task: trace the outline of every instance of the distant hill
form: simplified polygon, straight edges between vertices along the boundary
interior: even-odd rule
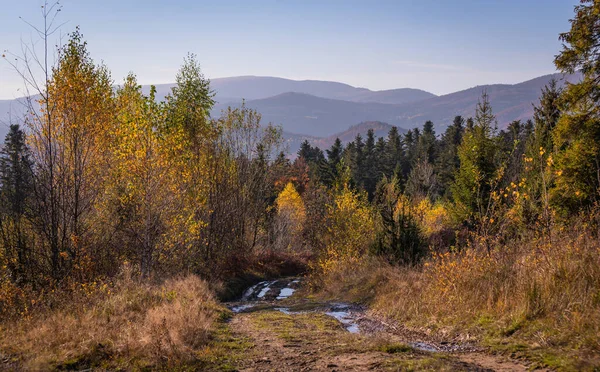
[[[294,93],[286,93],[263,99],[247,101],[247,106],[258,110],[262,115],[264,121],[282,125],[284,131],[324,137],[343,131],[348,122],[380,121],[408,129],[422,126],[425,121],[429,120],[433,121],[438,132],[443,131],[452,121],[457,114],[466,117],[474,116],[476,105],[483,91],[487,91],[500,128],[504,127],[514,120],[526,120],[533,116],[532,103],[537,103],[542,89],[552,78],[556,78],[561,85],[566,81],[574,82],[580,79],[580,75],[570,75],[554,74],[541,77],[517,84],[499,84],[479,86],[458,92],[408,103],[398,104],[390,104],[370,102],[355,102],[322,98],[306,94]],[[213,113],[217,114],[225,105],[218,105]]]
[[[350,123],[377,121],[408,129],[422,126],[426,120],[432,120],[438,133],[444,130],[456,115],[467,117],[473,116],[477,102],[484,90],[488,92],[492,106],[500,127],[504,127],[513,120],[532,118],[533,112],[532,103],[537,103],[542,87],[554,77],[561,82],[580,80],[580,75],[569,75],[555,74],[543,76],[517,84],[504,84],[484,85],[441,96],[437,96],[421,90],[405,88],[381,91],[373,91],[363,88],[358,88],[342,83],[310,80],[300,81],[279,78],[248,76],[212,79],[212,88],[218,93],[216,98],[218,102],[211,114],[216,117],[229,105],[236,106],[240,105],[242,96],[247,100],[247,106],[256,109],[262,114],[264,123],[271,122],[282,126],[285,132],[323,138],[345,131]],[[0,139],[7,133],[8,112],[12,109],[15,118],[23,108],[14,100],[0,101]],[[160,99],[170,92],[172,84],[157,85],[157,97]],[[144,90],[148,91],[150,86],[144,86]]]
[[[566,82],[575,82],[582,78],[580,74],[567,75],[559,74],[551,74],[513,85],[503,84],[485,85],[413,103],[409,105],[399,105],[401,113],[396,121],[390,122],[407,128],[411,128],[422,125],[426,120],[432,120],[439,131],[446,128],[457,114],[466,117],[474,116],[477,103],[483,91],[487,92],[495,115],[500,128],[504,128],[511,122],[515,120],[526,120],[533,117],[533,104],[537,104],[543,87],[554,77],[562,87]]]
[[[375,103],[362,103],[322,98],[302,93],[285,93],[270,98],[248,101],[247,106],[256,110],[262,114],[264,123],[271,122],[277,125],[281,124],[284,131],[314,136],[325,137],[343,131],[348,128],[348,123],[353,123],[376,120],[389,121],[398,114],[398,107],[394,105]],[[228,105],[217,105],[213,111],[213,116],[217,114]]]
[[[22,99],[16,99],[14,100],[0,100],[0,143],[2,143],[6,134],[8,133],[9,125],[15,123],[21,123],[22,121],[23,114],[25,111],[23,104],[21,102]]]
[[[403,88],[401,89],[397,89],[377,91],[370,91],[366,94],[361,94],[354,97],[351,101],[360,102],[385,103],[386,104],[398,104],[414,102],[436,97],[437,96],[422,90],[407,88]]]
[[[376,121],[367,121],[354,125],[343,131],[321,139],[314,141],[314,144],[324,149],[330,147],[335,142],[336,138],[340,139],[342,143],[348,143],[354,140],[359,133],[363,138],[366,138],[367,131],[373,128],[375,137],[387,137],[389,132],[394,126],[384,122]],[[403,128],[398,128],[399,133],[405,133],[408,131]]]
[[[434,97],[434,94],[418,89],[405,88],[379,91],[374,91],[364,88],[359,88],[343,83],[327,81],[309,80],[295,80],[273,77],[249,76],[219,78],[211,79],[211,87],[216,93],[216,101],[221,104],[239,102],[243,99],[248,100],[262,99],[292,92],[312,95],[317,97],[350,101],[355,102],[374,102],[395,104],[406,103]],[[157,96],[160,100],[171,91],[172,84],[157,85]],[[144,86],[144,91],[149,92],[149,86]]]
[[[317,137],[284,132],[283,137],[286,144],[288,152],[294,157],[300,147],[301,143],[307,139],[312,146],[316,146],[324,151],[332,146],[338,137],[342,143],[346,144],[354,140],[359,133],[364,139],[369,129],[373,129],[374,131],[375,137],[386,137],[393,126],[387,123],[376,121],[370,121],[368,122],[364,122],[354,125],[343,131],[326,137]],[[399,133],[405,133],[408,131],[403,128],[398,128]]]

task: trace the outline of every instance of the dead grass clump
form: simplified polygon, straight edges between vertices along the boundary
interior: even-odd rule
[[[389,276],[393,274],[391,267],[388,262],[380,258],[369,256],[365,256],[359,260],[353,259],[340,260],[331,265],[326,273],[313,273],[310,283],[314,290],[320,297],[361,303],[368,303],[374,300],[379,290],[385,283],[389,282]]]
[[[34,318],[4,325],[0,337],[0,349],[25,370],[70,369],[75,368],[79,369],[92,367],[133,369],[148,366],[171,365],[193,361],[195,351],[207,343],[220,310],[206,282],[194,276],[168,280],[161,285],[153,285],[132,280],[126,276],[103,294],[89,300],[89,305],[70,306],[66,304],[62,308]]]
[[[205,282],[194,276],[189,276],[181,279],[167,281],[163,286],[163,296],[166,300],[146,312],[141,340],[155,358],[183,359],[188,360],[192,358],[194,350],[206,344],[209,340],[215,318],[217,307],[212,294]]]

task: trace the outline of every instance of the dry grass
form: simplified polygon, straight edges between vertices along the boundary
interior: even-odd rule
[[[446,339],[469,340],[474,338],[496,350],[519,354],[546,365],[560,369],[584,369],[600,365],[600,240],[584,231],[556,231],[552,239],[536,239],[497,245],[488,253],[487,249],[471,247],[458,252],[435,255],[423,267],[409,268],[392,267],[381,261],[370,258],[352,266],[341,263],[324,278],[319,278],[323,286],[321,293],[327,296],[345,296],[347,300],[369,301],[373,310],[408,325]]]
[[[62,309],[49,312],[31,319],[3,325],[0,341],[0,349],[10,359],[13,366],[29,370],[68,369],[81,369],[95,367],[124,369],[128,370],[152,366],[166,367],[194,361],[196,351],[208,342],[221,309],[217,304],[206,282],[194,276],[168,280],[161,285],[153,285],[137,282],[126,276],[113,287],[88,299],[88,304],[65,305]]]

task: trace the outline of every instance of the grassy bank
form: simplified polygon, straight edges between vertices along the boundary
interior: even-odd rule
[[[459,341],[473,340],[493,351],[531,360],[536,366],[545,366],[561,370],[592,370],[600,366],[600,241],[588,233],[577,231],[563,232],[544,240],[529,240],[495,245],[490,251],[476,246],[459,251],[436,255],[417,267],[394,267],[379,259],[367,258],[339,263],[326,274],[315,280],[318,296],[344,299],[368,304],[373,311],[441,339]]]
[[[215,332],[219,319],[228,313],[217,303],[207,283],[194,275],[168,280],[161,284],[145,284],[127,277],[122,278],[113,285],[104,285],[91,291],[86,295],[72,293],[71,297],[79,300],[68,303],[65,298],[65,306],[40,312],[34,316],[2,324],[0,336],[0,348],[7,363],[3,367],[28,370],[107,368],[112,369],[172,368],[196,364],[198,351],[209,343]]]

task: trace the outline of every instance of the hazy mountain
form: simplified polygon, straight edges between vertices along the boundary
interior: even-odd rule
[[[443,129],[450,124],[455,115],[466,117],[474,116],[477,103],[483,91],[487,92],[495,115],[500,128],[504,128],[511,122],[515,120],[526,120],[533,117],[533,104],[537,104],[543,87],[554,77],[562,86],[567,82],[574,82],[582,78],[580,74],[569,75],[557,74],[551,74],[513,85],[505,84],[484,85],[453,93],[417,102],[407,105],[399,105],[400,113],[396,121],[389,122],[407,128],[420,126],[427,120],[432,120],[438,129]]]
[[[2,143],[6,134],[8,133],[9,125],[13,123],[19,123],[22,121],[23,113],[25,112],[25,108],[21,102],[22,99],[16,99],[14,100],[0,100],[0,143]]]
[[[397,89],[377,91],[370,91],[365,94],[361,94],[354,96],[354,98],[349,100],[357,102],[371,102],[391,104],[397,104],[414,102],[436,97],[436,95],[419,89],[401,88],[402,89]]]
[[[388,121],[398,115],[398,107],[394,105],[375,103],[361,103],[323,98],[301,93],[285,93],[270,98],[248,101],[247,106],[256,110],[262,114],[264,123],[270,122],[277,125],[282,125],[284,131],[324,137],[343,131],[348,128],[348,124],[373,120]],[[217,105],[213,111],[214,116],[218,113],[228,105]]]
[[[358,102],[375,102],[395,104],[405,103],[435,97],[432,93],[417,89],[406,88],[378,91],[374,91],[364,88],[359,88],[343,83],[327,81],[309,80],[295,80],[273,77],[247,76],[220,78],[211,79],[211,86],[216,94],[215,100],[221,104],[233,102],[239,102],[243,99],[248,100],[262,99],[290,92],[309,94],[317,97]],[[156,86],[157,90],[157,96],[160,100],[171,91],[172,84],[161,84]],[[149,86],[144,86],[144,91],[149,93]]]
[[[375,137],[387,137],[389,131],[393,126],[387,123],[378,121],[369,121],[353,125],[341,132],[325,137],[318,137],[284,132],[283,137],[289,153],[294,157],[303,141],[308,140],[311,145],[316,146],[323,150],[331,147],[338,137],[344,144],[352,142],[359,133],[365,139],[369,128],[374,130]],[[398,128],[399,133],[405,133],[408,131],[403,128]]]
[[[230,105],[235,106],[240,104],[242,96],[247,99],[247,105],[258,110],[263,116],[263,123],[281,124],[286,132],[303,134],[308,136],[327,137],[347,129],[349,123],[379,121],[404,128],[421,127],[426,120],[433,120],[439,134],[456,115],[473,116],[477,102],[484,90],[488,92],[492,106],[501,128],[514,120],[531,118],[533,114],[532,103],[537,102],[542,88],[553,76],[563,82],[579,80],[580,75],[570,75],[565,78],[559,73],[540,77],[517,84],[499,84],[479,86],[465,90],[441,96],[435,96],[424,91],[409,89],[400,89],[381,91],[373,91],[363,88],[357,88],[341,83],[309,80],[299,81],[278,78],[250,76],[212,79],[212,88],[217,92],[217,104],[212,112],[213,116],[219,116],[221,110]],[[7,133],[8,112],[12,109],[13,118],[18,117],[23,107],[14,100],[0,101],[0,139]],[[157,95],[160,99],[170,92],[171,84],[157,85]]]
[[[541,90],[552,78],[556,78],[562,84],[566,81],[577,81],[580,75],[569,75],[565,77],[560,73],[541,77],[517,84],[504,84],[484,85],[441,96],[403,104],[390,104],[327,99],[305,94],[293,93],[286,93],[264,99],[247,101],[247,106],[258,110],[263,116],[263,121],[282,125],[284,131],[324,137],[344,130],[349,122],[381,121],[407,129],[422,126],[425,121],[432,120],[440,133],[458,115],[465,117],[474,116],[476,105],[483,91],[487,91],[500,128],[504,127],[514,120],[524,120],[533,117],[532,103],[537,103]],[[217,105],[215,114],[227,105]]]

